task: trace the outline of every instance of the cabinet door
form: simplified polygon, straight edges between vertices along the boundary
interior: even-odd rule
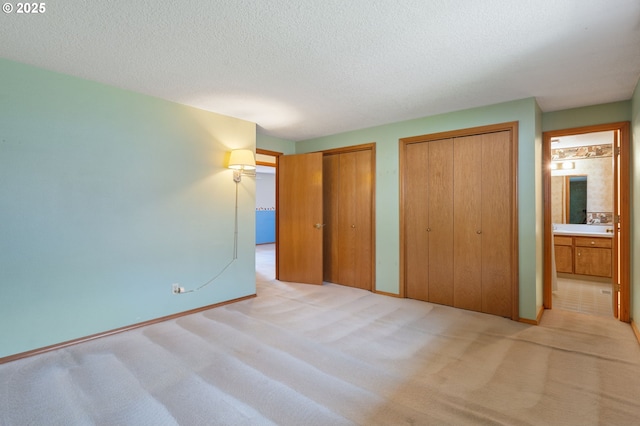
[[[575,273],[577,274],[607,277],[612,277],[612,254],[611,250],[612,242],[611,238],[583,237],[574,237],[575,247],[574,246],[575,257]]]
[[[476,136],[455,138],[454,145],[454,225],[453,234],[455,267],[454,272],[454,302],[453,306],[476,311],[481,311],[482,305],[482,269],[481,212],[482,170],[481,166],[482,146],[478,143]]]
[[[611,249],[607,248],[596,248],[575,246],[575,274],[607,277],[611,277],[612,273]]]
[[[481,190],[482,197],[481,218],[481,242],[482,312],[508,317],[512,316],[512,279],[510,259],[513,251],[512,220],[511,205],[512,207],[511,134],[508,130],[500,132],[489,133],[476,136],[477,141],[482,147],[482,154],[481,161],[482,165]]]
[[[555,245],[554,248],[555,252],[556,268],[557,272],[573,274],[573,250],[571,246],[561,245]]]

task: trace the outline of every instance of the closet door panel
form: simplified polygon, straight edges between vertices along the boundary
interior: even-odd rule
[[[407,297],[425,301],[429,301],[429,277],[428,273],[430,261],[429,256],[429,242],[427,230],[429,226],[428,208],[430,192],[428,186],[428,180],[430,163],[429,158],[429,143],[406,144],[405,151],[405,157],[404,201],[404,210],[405,278]]]
[[[511,185],[511,143],[509,130],[477,136],[482,144],[482,284],[482,312],[510,317],[512,312],[511,271],[510,263],[512,234],[511,219],[512,190]]]
[[[354,286],[356,279],[356,270],[355,265],[358,256],[357,249],[357,237],[355,231],[356,213],[357,207],[355,201],[355,197],[357,192],[356,181],[356,158],[354,153],[344,153],[338,155],[340,175],[339,180],[338,223],[339,255],[336,260],[338,264],[338,283],[349,286]]]
[[[354,234],[356,250],[354,264],[355,273],[354,286],[363,289],[372,290],[373,276],[372,278],[373,264],[373,242],[372,203],[373,178],[371,169],[372,161],[372,150],[354,151],[355,163],[355,191],[354,198],[350,201],[355,204],[354,221],[351,230]]]
[[[323,253],[323,277],[324,281],[333,282],[338,282],[338,266],[337,259],[339,259],[339,231],[338,226],[339,222],[338,217],[339,193],[338,185],[340,173],[339,172],[339,155],[323,156],[323,218],[325,225],[323,229],[324,236]]]
[[[482,235],[481,212],[482,188],[481,179],[482,175],[481,160],[482,148],[475,136],[456,138],[454,142],[454,227],[453,236],[455,265],[454,270],[454,306],[459,308],[480,311],[482,307],[481,262],[482,256],[481,247]]]
[[[373,158],[371,149],[351,152],[347,152],[325,155],[323,159],[324,185],[324,209],[325,224],[324,232],[325,238],[324,251],[324,281],[370,290],[373,286],[373,219],[373,173],[371,169]]]
[[[453,138],[428,143],[429,148],[428,175],[429,198],[428,203],[428,246],[429,260],[428,264],[429,302],[453,306],[454,296],[453,274],[454,270],[453,236],[453,184],[454,180],[453,169]]]

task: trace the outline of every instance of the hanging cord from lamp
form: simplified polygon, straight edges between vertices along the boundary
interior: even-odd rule
[[[181,294],[192,293],[198,291],[204,288],[212,283],[223,273],[237,260],[238,232],[238,192],[239,182],[235,182],[235,203],[234,226],[234,235],[233,256],[232,260],[225,266],[216,275],[206,282],[200,286],[194,289],[183,291],[177,294]]]

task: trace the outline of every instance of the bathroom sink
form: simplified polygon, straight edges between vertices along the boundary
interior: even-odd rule
[[[606,237],[613,238],[612,226],[597,226],[593,225],[571,224],[555,224],[553,231],[554,235],[571,235],[593,237]]]

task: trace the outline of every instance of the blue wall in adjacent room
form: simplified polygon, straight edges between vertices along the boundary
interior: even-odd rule
[[[276,210],[267,210],[263,211],[259,210],[256,210],[256,244],[275,243],[275,239],[276,237],[275,232]]]

